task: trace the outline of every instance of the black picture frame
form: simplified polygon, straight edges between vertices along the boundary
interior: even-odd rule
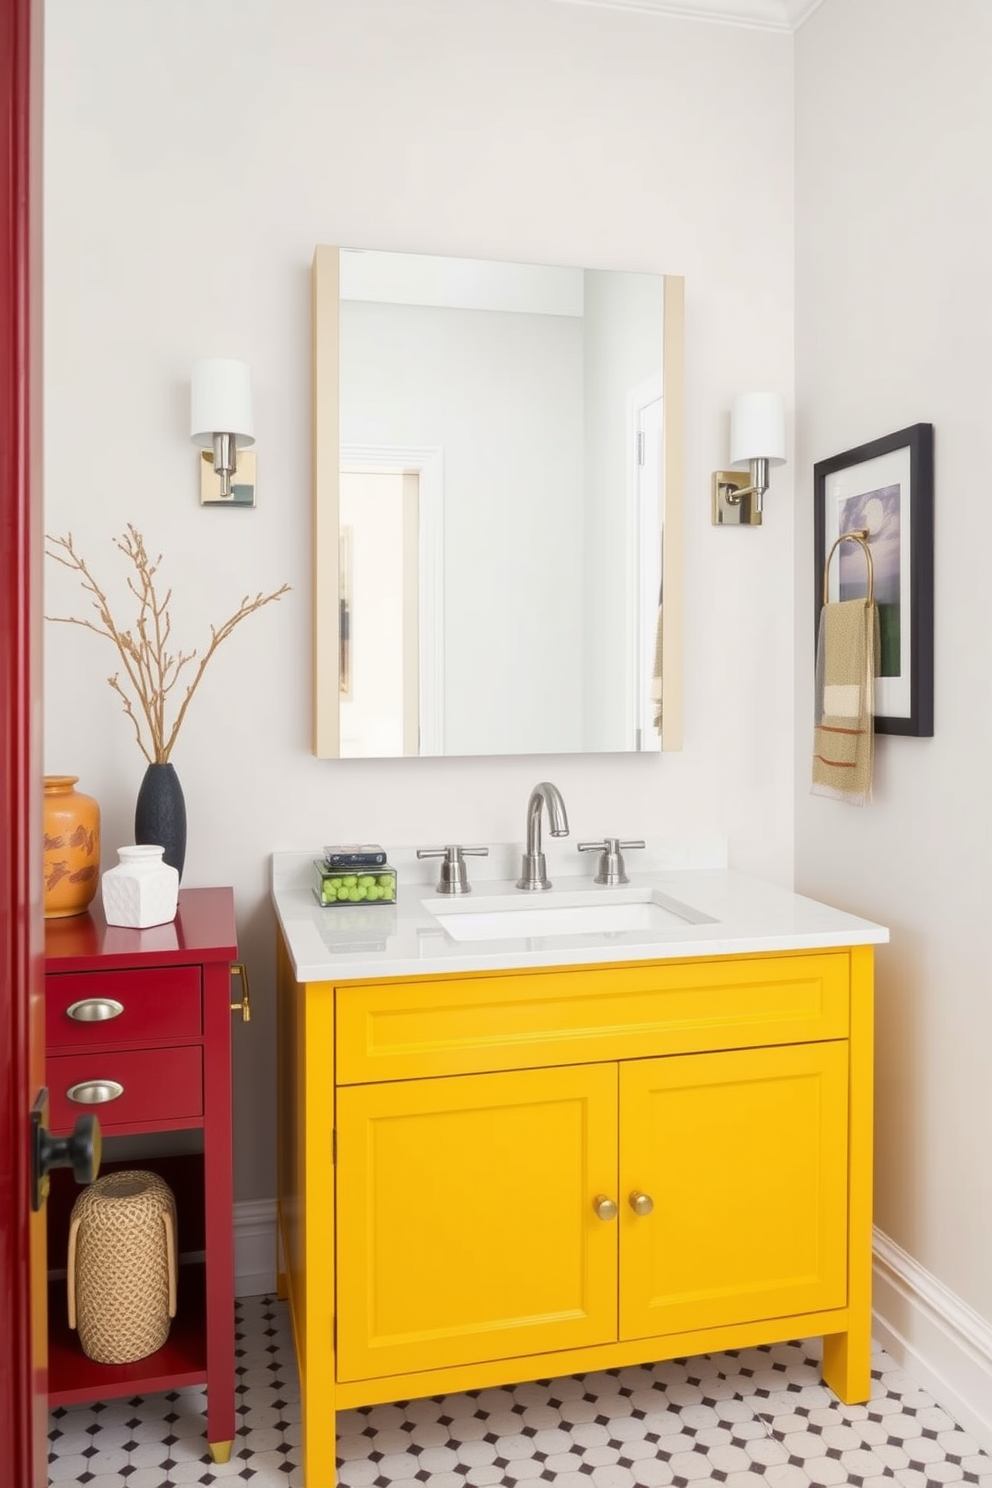
[[[933,736],[934,587],[933,582],[933,424],[919,423],[814,464],[814,568],[815,638],[824,601],[825,565],[840,531],[868,530],[882,638],[874,724],[876,733],[922,737]],[[826,578],[830,600],[854,598],[866,593],[867,572],[864,552],[857,542],[843,542],[834,551]]]

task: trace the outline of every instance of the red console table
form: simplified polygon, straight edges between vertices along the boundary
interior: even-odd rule
[[[140,1158],[102,1165],[149,1168],[161,1173],[177,1196],[179,1254],[200,1257],[180,1265],[177,1312],[166,1344],[150,1357],[125,1365],[98,1364],[86,1357],[68,1324],[64,1281],[52,1280],[49,1292],[49,1400],[53,1406],[207,1384],[207,1439],[215,1462],[228,1461],[235,1433],[231,1059],[231,963],[237,955],[233,892],[230,888],[182,889],[176,921],[142,931],[108,926],[97,903],[84,915],[45,922],[46,1073],[52,1133],[68,1133],[80,1112],[96,1113],[104,1138],[203,1128],[202,1154]],[[70,1208],[78,1191],[65,1169],[53,1173],[48,1208],[49,1267],[64,1268]]]

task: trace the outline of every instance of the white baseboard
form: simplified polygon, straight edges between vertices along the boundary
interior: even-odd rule
[[[883,1233],[876,1228],[873,1238],[874,1260],[874,1335],[889,1354],[943,1406],[986,1452],[992,1453],[992,1326]]]
[[[925,1388],[987,1452],[992,1453],[992,1326],[877,1228],[873,1237],[874,1261],[874,1335],[894,1360]],[[276,1280],[276,1203],[271,1200],[236,1203],[234,1214],[235,1290],[238,1297],[274,1292]]]
[[[276,1283],[276,1200],[237,1202],[234,1207],[234,1255],[235,1293],[238,1297],[274,1293]]]

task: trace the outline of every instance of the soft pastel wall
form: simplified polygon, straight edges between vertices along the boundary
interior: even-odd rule
[[[242,1200],[274,1193],[272,924],[266,898],[268,853],[337,839],[416,843],[521,839],[529,787],[548,775],[563,789],[575,838],[726,832],[733,864],[788,884],[793,850],[793,466],[775,472],[763,529],[723,531],[709,525],[709,473],[727,458],[728,409],[736,391],[769,385],[793,394],[792,36],[546,0],[186,0],[48,0],[46,7],[46,500],[49,531],[71,531],[98,573],[118,588],[123,570],[110,541],[130,520],[163,555],[178,642],[197,646],[244,594],[290,581],[292,594],[246,622],[215,657],[174,754],[191,818],[187,884],[234,883],[243,949],[254,975],[257,1020],[235,1030],[236,1190]],[[678,755],[320,762],[310,756],[309,269],[317,242],[685,274],[687,299],[685,751]],[[128,840],[142,760],[106,679],[117,661],[109,645],[77,628],[46,629],[46,769],[74,772],[103,805],[107,851]],[[200,509],[187,421],[189,365],[203,354],[245,357],[254,371],[259,481],[257,510]],[[82,613],[82,595],[50,568],[49,610]]]
[[[992,52],[992,9],[984,0],[829,0],[797,35],[797,328],[798,442],[796,638],[797,888],[890,925],[893,941],[878,957],[876,1224],[903,1250],[986,1320],[986,1349],[992,1337],[992,1166],[987,1160],[992,1140],[992,1003],[988,953],[992,716],[988,658],[988,591],[984,483],[974,462],[988,441],[989,366],[992,356],[988,285],[992,231],[984,182],[988,173],[987,61]],[[812,464],[821,459],[922,420],[935,425],[935,737],[879,739],[874,802],[862,811],[808,794],[812,664]]]

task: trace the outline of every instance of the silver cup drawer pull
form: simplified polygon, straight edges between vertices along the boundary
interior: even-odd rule
[[[72,1003],[66,1010],[67,1016],[76,1021],[87,1023],[107,1021],[119,1017],[124,1011],[124,1005],[115,999],[109,998],[89,998]]]
[[[124,1086],[115,1080],[89,1080],[70,1086],[66,1093],[68,1099],[78,1104],[91,1105],[106,1103],[117,1099],[124,1094]]]

